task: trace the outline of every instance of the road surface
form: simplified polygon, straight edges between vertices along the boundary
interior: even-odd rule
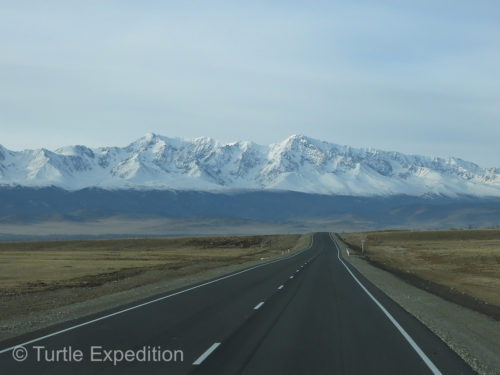
[[[327,233],[316,233],[309,248],[290,257],[253,267],[218,279],[93,316],[63,324],[0,343],[0,374],[260,374],[474,374],[472,370],[437,337],[418,321],[389,299],[355,270],[344,263],[333,238]]]

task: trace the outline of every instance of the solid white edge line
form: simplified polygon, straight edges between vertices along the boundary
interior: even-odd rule
[[[398,330],[420,357],[431,371],[435,375],[443,375],[440,371],[421,349],[418,345],[404,329],[396,320],[385,308],[367,289],[358,279],[352,272],[349,268],[343,261],[340,256],[340,248],[337,244],[331,233],[329,233],[330,237],[338,251],[338,260],[342,263],[349,273],[360,286],[382,311],[388,318]]]
[[[233,277],[246,272],[278,262],[292,258],[305,252],[311,249],[314,243],[314,232],[311,237],[311,242],[309,247],[285,258],[278,259],[243,270],[236,273],[224,276],[217,279],[200,284],[162,297],[157,298],[153,300],[136,305],[130,307],[107,315],[63,329],[22,343],[0,350],[0,354],[10,351],[20,346],[25,346],[42,340],[51,337],[100,321],[138,308],[164,300],[189,291],[212,284],[225,279]]]
[[[257,304],[254,308],[254,310],[258,310],[264,303],[265,302],[261,302]]]
[[[200,365],[215,349],[221,344],[216,342],[209,348],[194,362],[193,361],[193,365]]]

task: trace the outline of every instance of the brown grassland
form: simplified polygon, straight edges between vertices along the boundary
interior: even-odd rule
[[[201,273],[208,270],[226,266],[270,259],[293,251],[307,247],[310,237],[306,235],[263,235],[257,236],[191,237],[152,239],[123,239],[72,241],[30,242],[0,242],[0,319],[18,315],[23,311],[32,312],[89,299],[129,289],[143,285]]]
[[[365,239],[365,255],[368,260],[377,265],[395,273],[408,281],[454,301],[497,317],[500,307],[500,229],[485,229],[483,230],[451,230],[429,231],[386,231],[359,233],[342,233],[341,237],[359,256],[361,251],[361,239]]]
[[[23,293],[65,287],[85,287],[99,285],[106,282],[115,281],[150,270],[176,270],[199,264],[202,269],[229,264],[246,262],[280,255],[281,251],[294,247],[299,239],[300,235],[278,236],[210,237],[190,237],[159,239],[128,239],[106,240],[0,243],[0,295]]]

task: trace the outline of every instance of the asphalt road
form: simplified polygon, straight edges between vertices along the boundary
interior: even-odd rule
[[[316,233],[310,248],[289,258],[254,267],[228,276],[101,314],[63,324],[0,343],[0,374],[197,374],[468,374],[475,373],[436,336],[342,261],[335,243],[327,233]],[[28,359],[16,361],[14,356],[21,360],[26,353]],[[22,344],[24,349],[13,347]]]

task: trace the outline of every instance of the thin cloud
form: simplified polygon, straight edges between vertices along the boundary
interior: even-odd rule
[[[454,155],[488,166],[500,166],[500,157],[493,139],[499,139],[500,63],[500,26],[496,19],[500,6],[495,2],[430,1],[412,2],[391,1],[375,2],[257,2],[229,5],[225,2],[168,4],[164,2],[141,3],[118,1],[94,2],[21,1],[3,4],[0,16],[0,84],[0,117],[1,143],[10,148],[45,147],[54,148],[67,144],[83,143],[93,146],[109,144],[123,145],[151,130],[164,135],[190,138],[206,135],[226,141],[246,138],[263,144],[278,141],[294,132],[338,143],[444,156]]]

